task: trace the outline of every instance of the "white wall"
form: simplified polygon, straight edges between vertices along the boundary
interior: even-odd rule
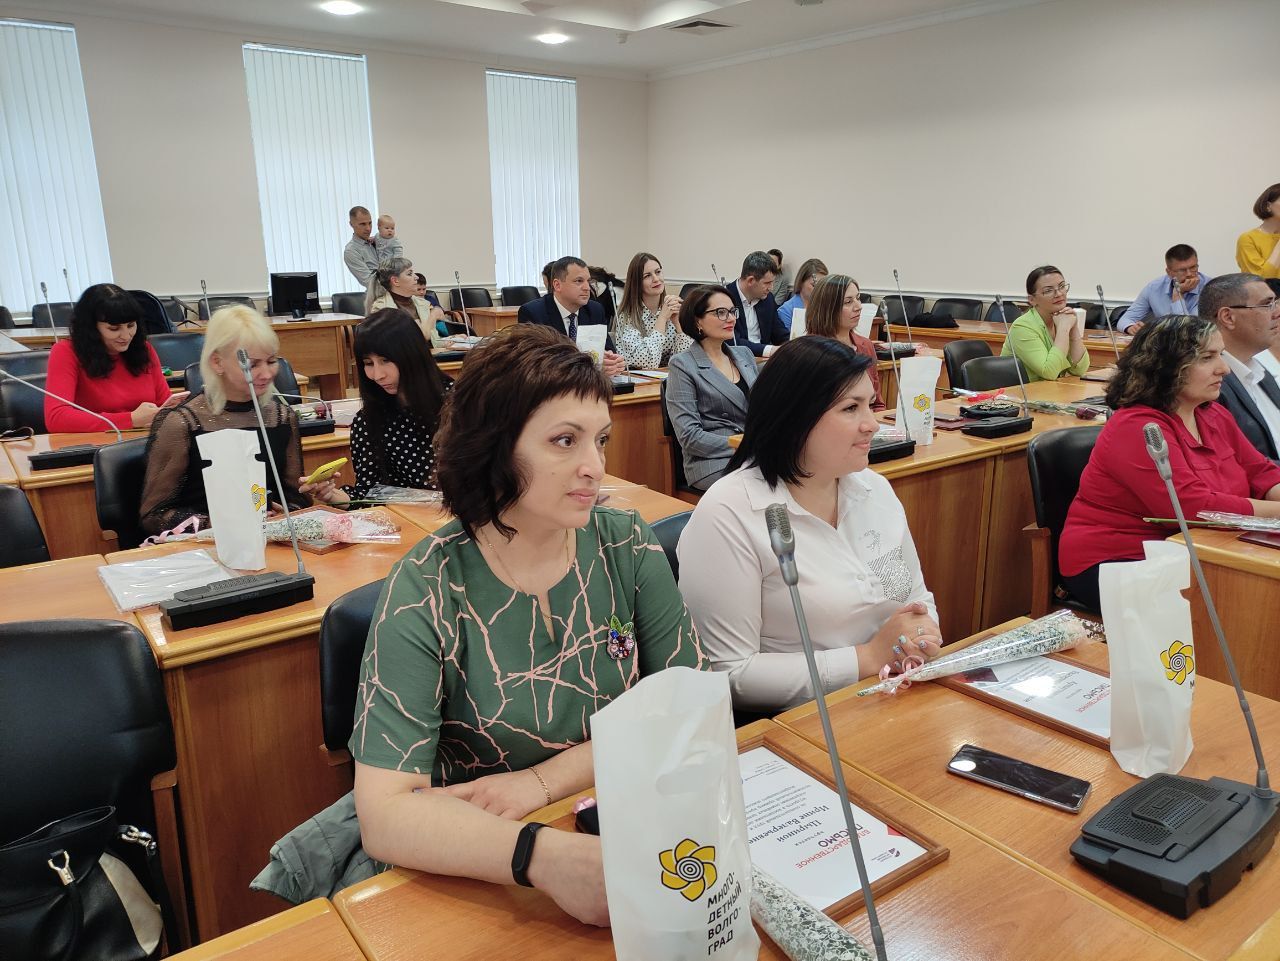
[[[891,288],[896,266],[906,289],[1021,293],[1028,269],[1048,261],[1063,267],[1081,297],[1103,283],[1109,298],[1129,297],[1163,269],[1162,253],[1176,241],[1194,244],[1207,273],[1232,271],[1237,233],[1257,225],[1249,210],[1261,189],[1280,179],[1280,134],[1272,82],[1280,9],[1275,0],[1061,0],[1053,3],[652,82],[649,93],[649,201],[653,250],[664,258],[668,276],[706,277],[711,259],[731,277],[748,250],[780,246],[794,269],[805,257],[820,256],[834,270],[854,274],[866,287]]]
[[[79,15],[52,17],[46,12],[0,4],[0,15],[60,21],[76,26],[115,280],[162,293],[195,293],[204,277],[213,292],[263,292],[267,276],[241,49],[244,41],[290,42],[289,38],[254,36]],[[434,285],[450,284],[456,268],[467,283],[493,283],[494,275],[484,65],[460,60],[380,52],[353,45],[342,52],[367,54],[375,160],[380,206],[394,215],[407,252]],[[647,221],[646,84],[578,75],[581,209],[583,257],[621,271]],[[350,234],[345,224],[334,224],[335,242],[345,243]],[[632,119],[619,127],[612,118],[621,114]],[[291,45],[317,46],[301,39]]]

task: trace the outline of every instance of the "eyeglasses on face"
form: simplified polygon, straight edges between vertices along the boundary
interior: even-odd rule
[[[719,308],[709,309],[702,314],[703,317],[710,315],[714,315],[717,319],[723,322],[731,317],[736,320],[740,315],[740,310],[736,307],[727,308],[721,307]]]
[[[1277,299],[1273,297],[1271,299],[1258,304],[1248,305],[1229,305],[1229,309],[1259,309],[1272,310],[1275,306]]]
[[[1055,286],[1048,286],[1042,287],[1037,290],[1037,294],[1042,297],[1050,297],[1056,294],[1069,292],[1071,284],[1065,281]]]

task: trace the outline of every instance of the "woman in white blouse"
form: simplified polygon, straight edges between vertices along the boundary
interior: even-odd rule
[[[774,713],[813,698],[790,596],[769,543],[764,510],[773,503],[785,504],[795,538],[799,586],[825,692],[835,690],[889,668],[899,670],[906,656],[932,659],[942,641],[933,595],[927,590],[902,506],[885,478],[867,469],[870,443],[878,427],[871,408],[873,389],[867,373],[871,362],[847,344],[814,335],[783,344],[763,369],[751,393],[743,440],[727,472],[698,503],[678,544],[680,587],[714,668],[728,672],[736,708]]]
[[[617,349],[629,368],[648,369],[667,366],[671,356],[687,349],[693,341],[680,329],[677,320],[682,298],[667,294],[661,264],[654,255],[641,251],[630,260],[625,279],[622,301],[619,307],[615,336]]]

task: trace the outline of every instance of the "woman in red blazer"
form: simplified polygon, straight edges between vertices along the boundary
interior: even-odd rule
[[[1066,588],[1081,602],[1098,611],[1098,570],[1100,563],[1143,559],[1145,541],[1166,538],[1171,528],[1143,521],[1144,517],[1174,518],[1172,503],[1145,447],[1144,428],[1149,422],[1159,426],[1168,447],[1175,488],[1188,521],[1207,510],[1280,518],[1280,468],[1262,456],[1245,437],[1226,408],[1215,402],[1229,368],[1223,359],[1223,340],[1213,322],[1190,316],[1166,316],[1142,327],[1120,360],[1107,389],[1107,403],[1116,411],[1103,429],[1084,472],[1059,542],[1059,566]]]

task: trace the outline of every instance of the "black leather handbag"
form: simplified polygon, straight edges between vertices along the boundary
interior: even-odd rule
[[[0,846],[0,958],[28,961],[140,961],[159,957],[167,912],[163,913],[156,899],[167,906],[153,838],[135,827],[117,825],[114,807],[100,807],[53,822],[22,838]],[[149,892],[128,862],[140,862],[155,893]]]

